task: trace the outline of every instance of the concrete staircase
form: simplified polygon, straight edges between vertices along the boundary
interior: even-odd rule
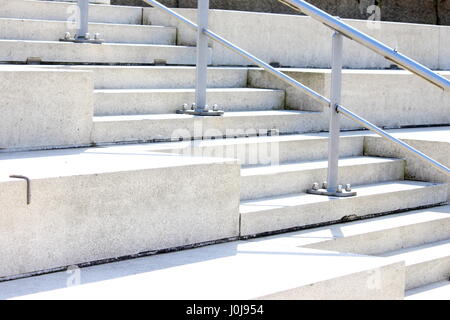
[[[222,107],[226,112],[223,117],[197,117],[175,114],[182,104],[194,102],[195,48],[179,41],[181,30],[169,25],[149,25],[143,8],[91,4],[91,33],[99,32],[106,41],[103,45],[66,43],[58,41],[71,25],[67,20],[72,4],[65,2],[10,0],[0,0],[0,61],[5,64],[20,64],[40,60],[40,65],[22,66],[21,72],[13,66],[0,66],[10,74],[9,81],[26,73],[64,74],[68,80],[83,76],[87,78],[79,108],[87,117],[84,121],[87,140],[46,144],[46,131],[51,124],[61,122],[67,111],[62,107],[60,119],[43,119],[44,129],[31,127],[26,130],[28,136],[42,134],[42,140],[32,145],[20,138],[15,145],[5,144],[0,155],[0,203],[5,213],[0,218],[0,255],[7,257],[0,267],[0,279],[9,280],[38,272],[59,271],[72,264],[89,265],[121,257],[135,257],[157,252],[234,240],[241,241],[144,258],[147,264],[161,266],[145,269],[146,281],[184,276],[188,271],[201,277],[207,269],[225,273],[227,264],[232,266],[215,292],[204,278],[197,291],[181,290],[186,279],[168,289],[162,280],[152,284],[154,292],[137,298],[236,298],[399,299],[416,295],[418,290],[450,278],[450,222],[449,191],[447,182],[432,178],[411,180],[410,160],[395,152],[369,152],[371,139],[366,131],[345,132],[341,139],[340,184],[351,183],[359,195],[343,199],[310,195],[305,192],[312,184],[326,180],[327,153],[327,111],[255,68],[244,66],[211,66],[208,71],[208,102]],[[411,80],[411,75],[392,70],[361,70],[344,72],[345,99],[365,116],[386,127],[434,125],[448,124],[448,95],[415,91],[429,85]],[[142,279],[125,283],[112,271],[106,287],[94,280],[85,287],[55,292],[59,296],[78,297],[90,292],[92,297],[120,297],[124,287],[139,286]],[[321,69],[289,69],[291,74],[327,94],[330,71]],[[252,274],[257,266],[267,265],[267,270],[289,264],[282,281],[275,276],[263,284]],[[364,100],[357,84],[364,78],[382,87],[383,99]],[[6,298],[33,293],[17,289],[24,279],[0,283]],[[411,96],[406,101],[394,100],[395,92],[386,91],[393,82]],[[17,173],[31,179],[31,203],[27,205],[26,181],[9,177]],[[63,102],[66,91],[50,87]],[[303,265],[303,278],[290,281]],[[12,107],[12,117],[24,119],[26,112],[16,113]],[[401,120],[398,110],[414,110]],[[345,129],[359,129],[355,124],[345,123]],[[46,275],[36,288],[45,289]],[[259,259],[247,251],[264,252]],[[53,149],[57,147],[65,150],[28,151],[32,149]],[[177,268],[170,272],[173,258]],[[21,95],[10,90],[12,98]],[[274,257],[281,257],[277,263],[272,263]],[[239,277],[227,283],[237,272]],[[69,109],[78,111],[76,104]]]

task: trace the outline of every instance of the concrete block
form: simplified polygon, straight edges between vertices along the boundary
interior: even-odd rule
[[[412,209],[423,206],[432,205],[445,202],[447,195],[447,185],[407,181],[394,181],[362,186],[354,189],[359,193],[356,197],[345,198],[323,197],[306,194],[293,194],[241,202],[241,234],[246,236],[298,227],[302,227],[339,220],[346,216],[353,215],[362,216],[399,210]]]
[[[54,1],[37,1],[33,0],[29,1],[19,0],[0,0],[0,17],[5,18],[30,19],[69,21],[74,19],[74,15],[76,12],[76,7],[75,3]],[[89,18],[91,22],[115,23],[130,24],[142,24],[142,9],[135,7],[122,7],[96,4],[92,4],[89,10]]]
[[[89,32],[93,35],[97,32],[106,43],[125,43],[148,44],[174,45],[176,40],[176,32],[175,28],[143,25],[139,25],[90,23],[89,26]],[[75,24],[62,21],[40,20],[29,20],[5,18],[0,18],[0,39],[19,40],[52,41],[58,41],[63,38],[66,32],[70,32],[72,36],[78,31]]]
[[[3,188],[0,197],[2,212],[0,219],[0,251],[2,258],[0,276],[4,277],[129,255],[210,241],[238,236],[239,226],[238,202],[239,192],[239,167],[234,160],[194,158],[145,152],[136,153],[134,149],[118,150],[112,148],[80,149],[11,154],[1,156],[0,182]],[[31,204],[26,204],[26,184],[24,180],[8,178],[10,174],[20,174],[31,178]]]
[[[28,41],[6,40],[0,40],[0,61],[11,62],[24,62],[31,57],[39,57],[42,62],[83,63],[119,63],[142,64],[153,64],[159,60],[163,60],[168,64],[182,64],[195,65],[195,47],[160,45],[130,44],[116,44],[112,43],[96,44],[79,44],[51,41]]]
[[[89,144],[91,136],[93,108],[93,80],[90,72],[84,71],[52,70],[11,66],[1,66],[0,71],[0,96],[2,115],[0,122],[0,149],[13,149],[46,148]]]
[[[175,113],[185,102],[190,106],[195,100],[195,89],[127,89],[123,90],[95,90],[95,109],[94,114],[99,116],[108,115],[156,114],[166,114]],[[279,90],[244,88],[218,88],[207,90],[208,95],[207,102],[211,107],[215,104],[219,105],[221,109],[227,112],[234,111],[250,111],[280,109],[284,109],[284,91]]]

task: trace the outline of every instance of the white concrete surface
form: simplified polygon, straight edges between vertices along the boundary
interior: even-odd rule
[[[377,125],[388,128],[395,128],[405,126],[434,125],[450,124],[450,113],[448,109],[450,102],[450,94],[449,94],[407,71],[395,70],[344,70],[342,82],[342,105],[359,115]],[[260,69],[249,69],[249,85],[253,87],[266,88],[276,88],[286,90],[286,106],[292,109],[319,111],[324,109],[323,105],[318,103],[307,96],[300,90],[286,84]],[[331,83],[331,69],[320,69],[282,68],[280,70],[324,96],[329,96]],[[343,116],[342,129],[354,129],[361,126]],[[440,74],[450,79],[450,71],[441,71]]]
[[[272,164],[264,166],[257,166],[241,169],[241,200],[248,200],[293,193],[298,192],[304,192],[311,187],[314,182],[321,183],[327,179],[327,174],[328,160],[320,160],[316,161],[300,162],[276,165]],[[344,185],[348,183],[355,185],[367,184],[385,181],[402,180],[404,171],[404,161],[397,159],[380,158],[370,157],[353,157],[351,158],[345,158],[340,160],[339,174],[339,179],[338,183]]]
[[[70,70],[88,70],[93,71],[95,89],[167,89],[169,88],[178,89],[195,88],[195,66],[96,66],[62,65],[56,66],[50,65],[42,65],[38,67],[51,68],[66,68]],[[247,86],[247,68],[235,67],[210,67],[208,70],[208,88],[241,88]]]
[[[178,114],[129,115],[121,116],[94,116],[93,142],[99,143],[166,140],[171,139],[177,141],[181,138],[190,138],[234,136],[243,136],[260,132],[266,132],[272,129],[279,129],[281,133],[289,133],[317,131],[317,120],[322,115],[317,112],[289,111],[284,110],[275,110],[271,111],[228,112],[219,117],[201,117]]]
[[[169,27],[142,25],[134,25],[106,23],[89,23],[89,33],[93,35],[98,32],[105,42],[112,43],[158,44],[165,45],[176,45],[176,29],[173,27]],[[59,41],[68,31],[73,36],[77,31],[76,24],[65,21],[40,20],[22,19],[0,18],[0,39],[19,40],[52,41]]]
[[[359,186],[353,189],[359,193],[356,197],[345,198],[325,197],[303,193],[298,193],[255,200],[242,201],[240,206],[241,220],[241,234],[247,236],[268,232],[283,230],[296,227],[302,227],[322,223],[339,220],[346,216],[355,215],[360,216],[391,212],[397,210],[413,209],[422,206],[432,205],[445,202],[447,197],[447,185],[421,182],[403,181],[393,181]]]
[[[0,17],[7,18],[30,19],[53,20],[66,21],[73,20],[76,12],[76,6],[74,3],[50,1],[20,0],[0,0]],[[142,8],[127,6],[116,6],[96,4],[91,4],[89,10],[89,20],[92,22],[115,23],[130,24],[142,24]]]
[[[365,136],[365,154],[370,155],[386,157],[398,157],[405,158],[407,163],[406,168],[405,175],[408,179],[449,183],[450,177],[446,176],[432,166],[420,159],[404,151],[397,146],[385,141],[378,137],[373,135]],[[395,136],[450,168],[450,127],[427,128],[419,128],[395,130],[388,131]],[[450,189],[447,198],[450,201]]]
[[[135,254],[142,252],[182,246],[238,236],[239,228],[239,167],[234,160],[186,157],[139,151],[132,146],[125,149],[106,148],[74,149],[55,151],[8,153],[0,156],[0,181],[2,192],[0,196],[2,211],[0,218],[0,255],[2,259],[0,266],[0,277],[9,276],[81,263]],[[26,204],[26,181],[8,177],[11,175],[22,175],[31,179],[31,204]]]
[[[24,62],[31,57],[39,57],[42,62],[83,63],[117,63],[152,64],[160,60],[164,60],[168,64],[180,64],[195,65],[195,47],[163,45],[129,44],[108,43],[98,44],[79,44],[55,41],[32,41],[0,40],[0,60],[7,62]]]
[[[450,205],[442,206],[411,211],[399,214],[384,216],[376,218],[302,231],[286,234],[285,237],[292,237],[297,238],[299,246],[322,250],[329,250],[343,252],[349,252],[358,254],[377,255],[382,255],[388,252],[392,252],[406,248],[415,247],[430,243],[437,242],[450,238]],[[281,242],[285,236],[279,236]]]
[[[207,299],[359,299],[402,299],[404,292],[404,270],[403,263],[393,263],[389,259],[354,255],[300,248],[295,245],[295,241],[281,246],[265,241],[240,241],[223,244],[86,268],[79,270],[81,285],[66,288],[70,274],[63,272],[8,282],[0,283],[0,297],[19,299]]]
[[[450,300],[450,281],[440,281],[442,282],[435,283],[418,288],[409,290],[406,293],[405,300]]]
[[[223,37],[267,62],[277,62],[284,66],[299,67],[330,68],[331,58],[331,39],[332,31],[320,23],[303,16],[218,10],[210,10],[210,29]],[[347,23],[368,34],[431,68],[435,69],[450,70],[450,63],[447,39],[449,39],[450,27],[418,24],[412,24],[388,22],[381,22],[376,25],[380,28],[372,28],[373,24],[367,21],[342,19]],[[358,44],[344,39],[344,68],[385,68],[391,65],[389,61]],[[144,8],[144,22],[154,24],[178,27],[178,40],[180,44],[194,44],[196,34],[174,19],[154,8]],[[248,61],[217,43],[212,43],[213,51],[213,64],[222,65],[247,65]],[[196,16],[196,11],[192,9],[174,9],[195,22]]]
[[[0,99],[1,103],[0,132],[0,149],[8,149],[46,148],[68,146],[77,146],[90,144],[91,138],[93,107],[93,82],[89,72],[83,71],[53,69],[51,70],[35,68],[31,69],[19,66],[0,66]]]
[[[195,89],[104,89],[95,91],[94,113],[96,116],[119,115],[154,114],[172,114],[181,109],[184,103],[190,105],[195,102]],[[207,90],[207,104],[212,107],[215,103],[225,112],[248,111],[275,110],[284,108],[284,91],[280,90],[245,88],[215,88]]]
[[[449,239],[416,247],[411,247],[402,249],[392,252],[387,252],[381,256],[390,257],[399,261],[405,261],[406,271],[406,288],[407,290],[424,286],[433,283],[450,279],[450,236]]]

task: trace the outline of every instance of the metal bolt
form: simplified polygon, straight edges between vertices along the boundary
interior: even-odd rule
[[[182,110],[186,110],[184,111],[189,110],[189,107],[187,103],[184,103],[182,106]]]
[[[101,39],[100,38],[100,33],[95,33],[94,35],[94,39],[97,40]]]
[[[205,111],[209,111],[209,106],[207,105],[205,105],[203,110]]]
[[[346,184],[345,189],[347,192],[351,192],[352,191],[351,184]]]
[[[91,36],[90,33],[86,33],[85,35],[85,39],[88,40],[92,37]]]
[[[70,32],[66,32],[64,36],[64,38],[65,40],[69,40],[71,36]]]
[[[192,103],[191,108],[191,110],[196,110],[197,107],[196,103]]]
[[[327,188],[328,190],[328,185],[327,181],[324,181],[322,184],[322,188],[326,190]]]
[[[316,183],[313,183],[312,189],[315,190],[319,190],[319,183],[315,182]]]
[[[338,185],[336,191],[338,193],[342,193],[343,191],[343,186],[342,185]]]
[[[219,110],[219,106],[216,104],[214,104],[213,107],[213,111],[218,111]]]

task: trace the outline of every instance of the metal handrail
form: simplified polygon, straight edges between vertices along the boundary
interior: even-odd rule
[[[398,139],[370,122],[347,109],[339,104],[333,104],[331,100],[325,97],[291,77],[287,75],[246,51],[208,29],[204,28],[201,32],[210,38],[235,52],[287,83],[302,90],[309,96],[319,102],[328,106],[333,106],[336,112],[342,113],[343,115],[384,138],[400,146],[410,153],[420,158],[445,174],[450,176],[450,169],[406,143]],[[327,21],[326,25],[351,38],[370,48],[369,44],[380,44],[379,50],[387,50],[385,53],[390,59],[414,73],[444,89],[450,92],[450,86],[449,81],[424,66],[405,56],[393,51],[383,44],[348,25],[304,1],[294,0],[278,0],[284,2],[289,2],[293,5],[298,5],[302,11],[319,20],[319,13],[321,22]],[[195,23],[178,13],[155,0],[142,0],[146,3],[160,9],[179,20],[198,32],[200,31],[198,27]],[[329,170],[338,170],[329,167]],[[331,188],[336,188],[332,184]]]
[[[450,91],[450,81],[423,65],[391,48],[372,37],[362,32],[314,6],[305,1],[299,0],[277,0],[280,2],[296,10],[300,11],[330,28],[357,42],[378,54],[395,63],[407,70],[430,82],[446,91]]]

